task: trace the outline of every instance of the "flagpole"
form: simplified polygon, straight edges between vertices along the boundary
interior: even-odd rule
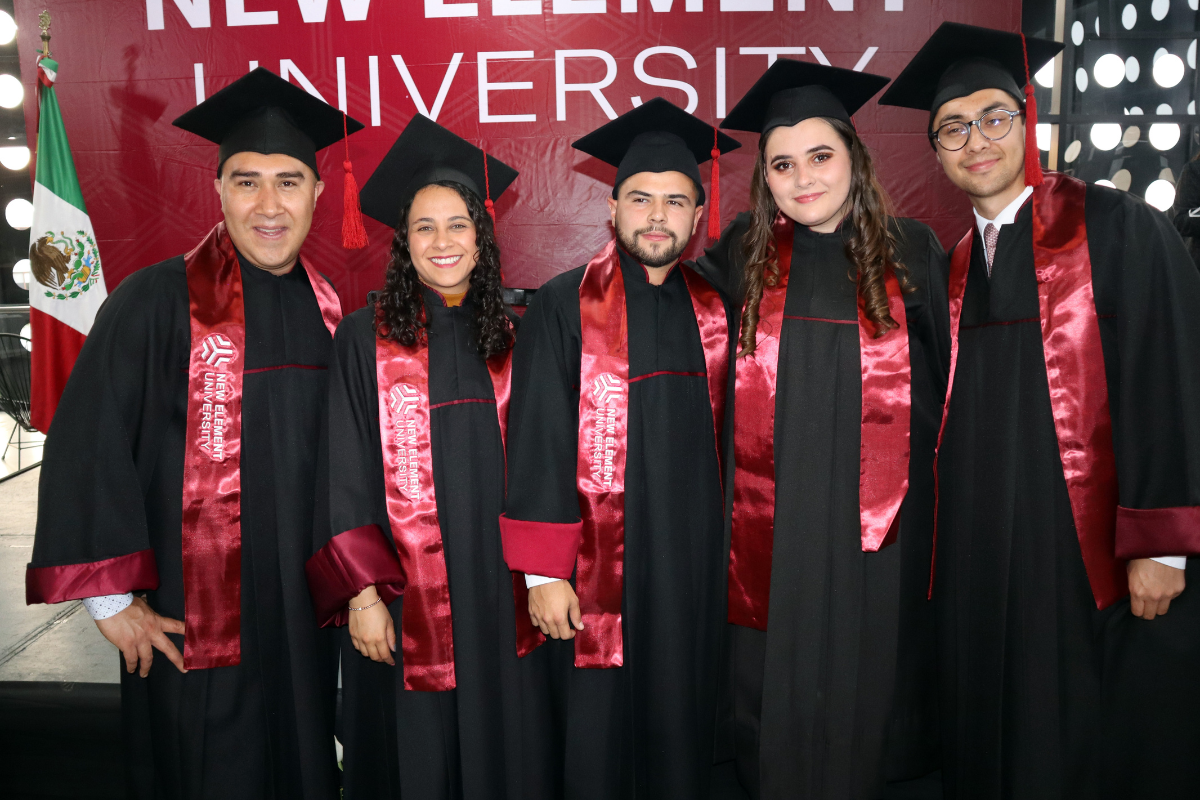
[[[51,17],[48,10],[43,10],[39,16],[39,25],[42,44],[41,56],[46,57],[50,57],[50,42],[51,36],[49,31],[51,26]]]

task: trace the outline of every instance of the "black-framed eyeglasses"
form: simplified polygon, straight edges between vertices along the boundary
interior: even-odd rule
[[[1024,111],[1011,111],[1004,109],[996,109],[985,114],[978,119],[970,121],[954,121],[945,123],[929,134],[929,138],[948,151],[957,151],[965,147],[969,139],[972,125],[977,127],[981,135],[990,140],[995,141],[1003,138],[1012,130],[1014,117],[1023,115]]]

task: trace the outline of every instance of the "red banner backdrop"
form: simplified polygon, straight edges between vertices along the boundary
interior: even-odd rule
[[[569,148],[572,140],[650,97],[663,96],[710,122],[721,119],[776,56],[807,59],[894,76],[943,19],[1018,31],[1021,13],[1019,0],[965,3],[943,0],[248,0],[15,0],[30,143],[35,141],[34,58],[40,43],[36,15],[47,7],[53,16],[51,49],[60,66],[56,88],[111,289],[125,274],[192,248],[220,217],[215,177],[216,147],[170,126],[171,120],[257,64],[277,72],[368,124],[349,144],[359,183],[364,182],[411,116],[422,112],[519,169],[522,175],[496,206],[507,286],[533,289],[557,273],[587,262],[610,236],[606,203],[615,170]],[[871,105],[855,117],[900,212],[931,224],[944,241],[955,241],[971,218],[966,201],[942,175],[924,134],[927,115]],[[364,304],[366,291],[381,286],[392,231],[367,219],[370,248],[351,252],[340,247],[343,148],[335,146],[321,155],[321,172],[327,183],[304,254],[335,282],[347,312]],[[756,136],[737,134],[745,146],[722,160],[722,214],[725,221],[746,207]],[[703,245],[703,226],[691,252]]]

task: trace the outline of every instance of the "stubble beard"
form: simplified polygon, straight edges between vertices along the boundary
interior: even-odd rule
[[[625,251],[645,267],[656,268],[664,267],[672,264],[680,258],[687,245],[687,241],[680,243],[676,233],[663,226],[650,226],[633,231],[628,235],[618,228],[616,232],[618,242]],[[658,253],[642,248],[638,243],[638,236],[649,233],[662,233],[670,237],[670,246]]]

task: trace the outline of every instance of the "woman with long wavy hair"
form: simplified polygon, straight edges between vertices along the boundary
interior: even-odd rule
[[[534,730],[545,705],[531,693],[543,686],[538,652],[518,661],[522,635],[531,636],[522,582],[518,599],[502,554],[498,520],[503,511],[509,366],[516,319],[502,299],[500,258],[490,204],[516,177],[516,172],[423,116],[415,116],[362,190],[363,212],[395,229],[384,286],[364,308],[346,316],[336,332],[330,380],[327,540],[307,568],[320,623],[341,626],[343,782],[346,799],[539,798],[549,792]]]
[[[734,421],[727,478],[730,532],[727,720],[719,747],[735,759],[739,780],[752,798],[824,798],[877,800],[889,782],[920,778],[937,768],[936,690],[932,672],[933,624],[925,599],[930,567],[933,503],[932,464],[949,359],[945,253],[928,227],[895,216],[850,116],[888,82],[878,76],[782,59],[768,70],[721,126],[761,134],[751,185],[752,210],[736,217],[698,267],[742,309],[734,384]]]

